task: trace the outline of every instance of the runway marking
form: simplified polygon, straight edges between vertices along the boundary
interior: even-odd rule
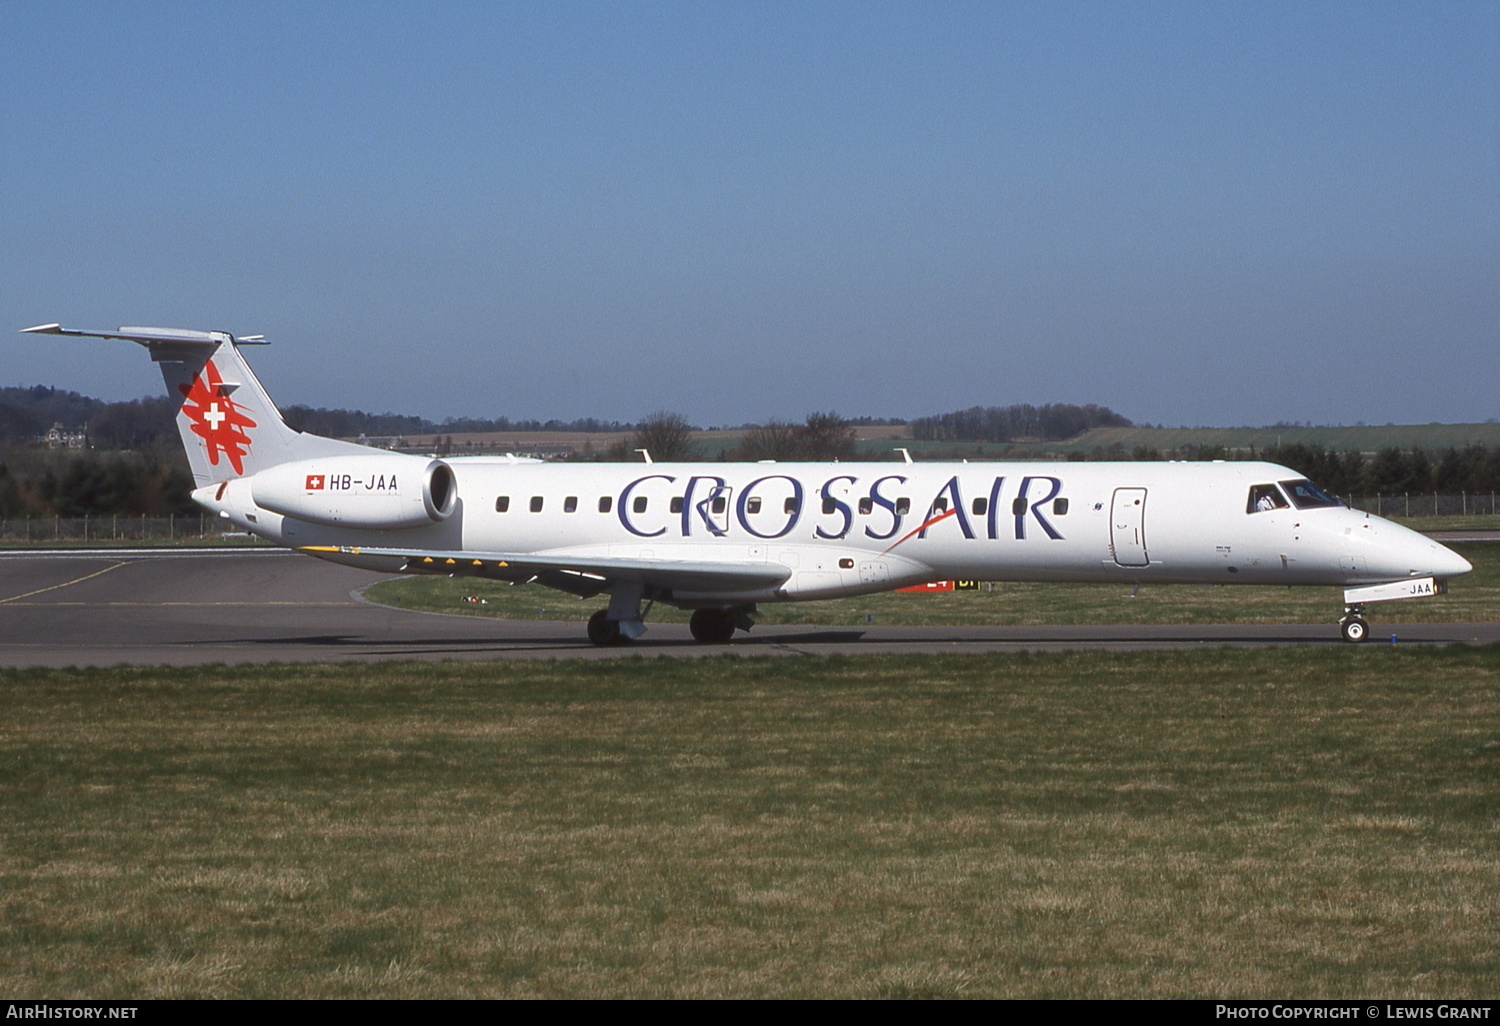
[[[10,604],[22,599],[64,588],[77,584],[102,575],[129,564],[132,561],[120,561],[100,570],[79,577],[75,579],[0,600],[0,604]],[[69,603],[73,604],[84,605],[88,603]]]
[[[0,604],[13,604],[29,607],[34,606],[51,608],[66,607],[250,607],[350,607],[352,603],[328,601],[315,602],[295,601],[200,601],[129,602],[121,601],[97,602],[69,601],[38,603],[22,603],[17,600],[40,592],[32,592],[12,599],[0,600]]]

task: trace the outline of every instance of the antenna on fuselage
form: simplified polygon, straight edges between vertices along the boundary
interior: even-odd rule
[[[892,450],[902,454],[905,463],[910,464],[915,463],[908,449],[904,447],[896,447]]]
[[[639,448],[634,450],[642,455],[645,463],[650,464],[654,463],[654,462],[647,448]]]

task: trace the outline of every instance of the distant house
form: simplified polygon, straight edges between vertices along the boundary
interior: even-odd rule
[[[400,436],[372,436],[362,433],[356,439],[357,444],[370,446],[385,449],[397,449],[405,447],[405,440]]]
[[[54,424],[42,438],[49,449],[85,449],[89,447],[86,429],[79,429],[73,430],[65,429],[60,422]]]

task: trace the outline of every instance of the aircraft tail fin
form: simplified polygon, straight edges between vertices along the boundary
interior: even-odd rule
[[[237,339],[229,333],[143,327],[123,327],[113,331],[67,329],[56,323],[22,329],[29,333],[124,339],[141,344],[160,367],[169,396],[180,401],[176,419],[196,484],[201,486],[246,476],[282,463],[314,457],[368,453],[367,447],[297,431],[287,424],[239,351],[240,344],[266,344],[260,335]]]

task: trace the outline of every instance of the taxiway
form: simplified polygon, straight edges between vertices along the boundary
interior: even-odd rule
[[[761,626],[724,647],[694,644],[685,625],[654,623],[646,636],[628,647],[599,649],[586,642],[582,623],[514,621],[407,611],[363,602],[356,593],[382,576],[274,549],[144,550],[14,551],[0,555],[0,666],[202,665],[222,663],[528,658],[616,658],[624,656],[937,653],[1077,649],[1112,650],[1342,644],[1334,625],[1134,625],[1027,627]],[[1400,643],[1500,643],[1500,623],[1378,623],[1375,637],[1397,636]]]

